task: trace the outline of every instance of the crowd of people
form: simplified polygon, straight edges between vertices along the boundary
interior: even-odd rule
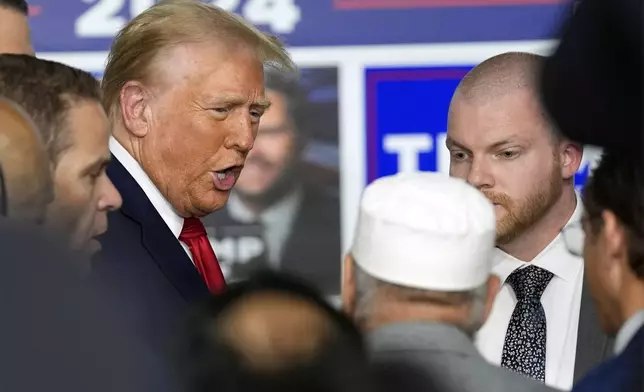
[[[130,21],[114,39],[102,81],[79,69],[36,57],[29,39],[25,0],[0,0],[0,250],[3,262],[0,290],[5,317],[0,325],[0,386],[3,391],[59,390],[72,391],[392,391],[419,390],[443,392],[504,391],[644,391],[644,163],[639,150],[597,137],[597,129],[572,127],[551,80],[571,88],[592,75],[593,67],[563,82],[558,65],[586,20],[606,16],[599,0],[582,2],[559,50],[551,57],[516,52],[499,54],[477,65],[462,79],[450,103],[446,144],[450,152],[450,173],[403,173],[377,179],[366,187],[361,200],[353,243],[342,263],[342,279],[327,284],[341,286],[342,306],[338,308],[301,276],[266,270],[254,272],[235,282],[227,281],[201,219],[224,208],[254,144],[262,116],[286,104],[270,92],[275,75],[296,75],[298,69],[281,43],[230,12],[196,0],[162,0]],[[641,134],[641,87],[630,87],[639,105],[616,105],[624,91],[612,89],[606,97],[622,116],[620,134]],[[574,179],[587,142],[608,147],[581,195],[575,191]],[[583,113],[604,126],[603,113]],[[324,246],[308,238],[307,246]],[[341,262],[329,255],[328,265]]]

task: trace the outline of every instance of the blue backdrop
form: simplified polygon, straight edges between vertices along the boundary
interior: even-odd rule
[[[213,3],[240,14],[263,29],[281,36],[289,46],[319,46],[446,42],[469,42],[546,39],[556,35],[559,23],[569,8],[565,0],[214,0]],[[30,0],[35,49],[40,52],[61,51],[108,51],[111,40],[119,29],[132,17],[153,4],[156,0]]]
[[[379,69],[366,70],[367,120],[367,178],[369,182],[381,176],[393,174],[403,169],[401,160],[406,160],[415,166],[406,170],[416,170],[433,171],[439,170],[439,153],[442,142],[438,136],[446,132],[447,113],[451,97],[460,80],[472,67],[445,67],[439,68]]]
[[[552,39],[556,37],[562,20],[571,12],[570,2],[565,0],[211,0],[213,4],[238,13],[262,29],[281,37],[292,47],[353,46],[381,44],[516,41]],[[442,151],[448,105],[453,91],[460,79],[471,67],[449,66],[439,68],[369,69],[370,64],[365,61],[365,85],[366,113],[353,114],[366,116],[366,154],[367,182],[381,176],[408,169],[431,170],[445,170],[446,157]],[[107,51],[115,34],[128,20],[156,2],[156,0],[30,0],[32,35],[37,52],[88,52]],[[336,80],[328,80],[312,90],[312,101],[324,102],[336,96]],[[337,134],[321,127],[313,132],[319,140],[328,143],[336,143]],[[583,183],[589,168],[584,165],[577,176],[578,183]],[[327,104],[328,113],[338,109]]]

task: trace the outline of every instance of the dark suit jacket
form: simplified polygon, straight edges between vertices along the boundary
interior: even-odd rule
[[[129,392],[157,392],[176,391],[168,372],[164,370],[163,359],[149,350],[121,321],[119,303],[113,303],[109,295],[88,282],[81,266],[90,261],[69,252],[65,247],[66,241],[43,231],[41,227],[33,227],[21,222],[0,218],[0,243],[2,272],[0,276],[0,305],[3,317],[0,329],[0,390],[4,391]]]
[[[602,365],[594,370],[573,388],[573,392],[639,392],[644,391],[644,380],[642,374],[644,370],[644,327],[642,327],[622,353]]]
[[[294,274],[312,283],[326,294],[334,295],[339,293],[341,261],[340,230],[340,208],[338,200],[310,187],[305,186],[303,199],[294,221],[292,229],[285,244],[280,263],[280,270]],[[217,237],[217,227],[236,224],[225,208],[204,219],[204,223],[208,226],[214,228],[214,237]],[[265,258],[259,257],[233,271],[233,274],[242,278],[251,273],[255,269],[260,269],[267,266]]]
[[[113,158],[107,170],[108,175],[123,197],[123,204],[121,210],[110,213],[108,218],[109,230],[99,239],[103,248],[92,269],[94,276],[107,282],[111,291],[120,298],[122,305],[122,317],[128,320],[144,338],[150,341],[157,347],[162,347],[174,333],[174,328],[182,319],[190,304],[207,297],[209,293],[201,277],[179,243],[139,186],[117,159]]]
[[[612,355],[614,339],[608,336],[601,330],[596,309],[587,282],[584,282],[583,288],[578,329],[577,345],[574,376],[574,383],[576,383],[581,379],[592,369],[600,364]]]

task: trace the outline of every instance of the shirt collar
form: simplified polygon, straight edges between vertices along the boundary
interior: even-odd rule
[[[618,355],[623,352],[633,338],[644,324],[644,309],[636,313],[627,320],[622,326],[617,334],[614,346],[614,354]]]
[[[493,272],[500,278],[502,286],[512,272],[519,268],[527,267],[529,265],[534,265],[549,271],[559,278],[569,282],[574,281],[581,270],[583,266],[583,258],[572,255],[569,251],[566,246],[561,233],[559,233],[532,261],[526,262],[519,260],[498,248],[494,249],[494,263]],[[574,211],[566,226],[579,222],[583,213],[583,206],[580,196],[576,192],[576,206]]]
[[[141,188],[153,206],[157,211],[175,237],[178,238],[183,228],[184,218],[179,215],[158,189],[141,166],[119,142],[115,138],[111,136],[109,142],[109,148],[114,157],[120,162]]]

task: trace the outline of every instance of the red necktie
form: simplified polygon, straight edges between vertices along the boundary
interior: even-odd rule
[[[201,221],[196,218],[185,218],[183,228],[178,239],[187,245],[192,255],[195,266],[201,275],[210,291],[215,294],[223,292],[226,286],[226,282],[215,254],[211,246],[205,229]]]

